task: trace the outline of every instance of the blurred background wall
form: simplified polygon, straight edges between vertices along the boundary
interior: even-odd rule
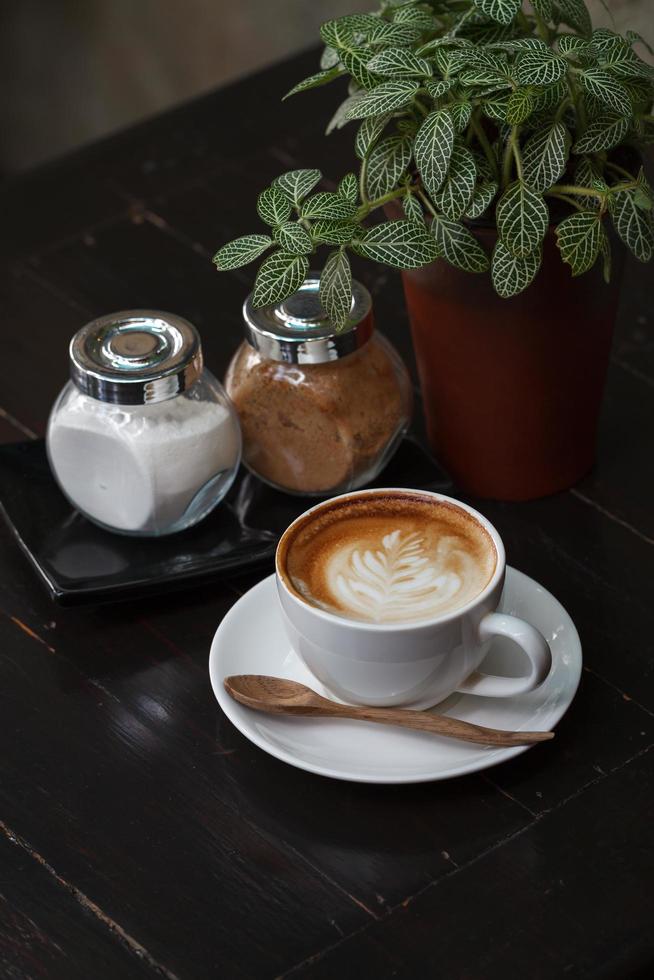
[[[0,171],[6,174],[25,169],[280,59],[317,43],[321,21],[357,10],[375,9],[375,0],[0,0]],[[633,28],[654,43],[654,0],[588,0],[596,26],[612,26],[609,7],[618,31]],[[266,99],[282,93],[262,93]]]

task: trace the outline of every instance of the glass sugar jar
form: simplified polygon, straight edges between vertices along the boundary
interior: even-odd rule
[[[49,464],[64,494],[79,512],[105,529],[135,536],[158,536],[187,529],[207,515],[226,494],[235,476],[240,461],[241,439],[237,414],[221,385],[204,366],[200,338],[194,326],[180,317],[162,312],[134,310],[107,315],[91,322],[76,333],[69,346],[70,377],[50,412],[47,435]]]
[[[254,474],[274,487],[293,494],[322,496],[356,489],[374,480],[394,452],[410,424],[412,402],[409,374],[393,346],[374,329],[371,295],[363,285],[354,281],[351,315],[345,329],[336,331],[320,304],[318,275],[312,274],[295,294],[276,306],[255,309],[249,296],[244,305],[245,339],[233,357],[226,376],[226,388],[239,414],[244,442],[243,461]]]

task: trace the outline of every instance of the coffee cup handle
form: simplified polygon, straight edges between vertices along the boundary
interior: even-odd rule
[[[495,636],[503,636],[517,644],[526,655],[530,663],[531,671],[527,676],[513,677],[505,677],[475,671],[458,687],[459,692],[491,697],[509,697],[529,692],[538,687],[548,676],[552,663],[551,651],[545,638],[535,627],[516,617],[498,613],[488,613],[481,621],[479,628],[479,636],[483,643]]]

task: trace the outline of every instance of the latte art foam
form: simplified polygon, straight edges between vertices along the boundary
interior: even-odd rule
[[[380,622],[404,621],[437,615],[463,604],[478,591],[476,565],[469,555],[457,547],[457,537],[443,537],[431,554],[426,550],[424,538],[414,532],[406,534],[397,529],[382,537],[381,547],[374,550],[344,549],[334,555],[325,568],[325,579],[328,587],[340,607],[364,618]]]
[[[399,623],[431,618],[453,611],[465,605],[483,590],[492,576],[496,562],[495,548],[489,534],[471,515],[449,504],[410,494],[387,496],[364,496],[327,507],[298,531],[288,546],[286,561],[292,586],[307,601],[325,610],[349,617],[379,623]]]

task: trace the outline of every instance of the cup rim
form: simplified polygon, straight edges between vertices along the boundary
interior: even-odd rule
[[[438,492],[404,487],[381,487],[350,491],[319,502],[306,510],[291,522],[280,537],[275,554],[275,572],[278,585],[282,586],[286,595],[300,606],[324,621],[361,630],[388,633],[411,630],[418,630],[455,621],[479,604],[492,592],[504,576],[506,563],[505,549],[499,533],[491,522],[473,507],[454,498]],[[465,604],[450,612],[410,622],[378,623],[366,620],[360,620],[330,612],[314,605],[297,593],[286,580],[285,570],[280,569],[280,551],[285,540],[297,524],[313,513],[339,500],[386,493],[402,493],[422,496],[445,502],[466,511],[487,531],[495,547],[497,559],[493,574],[483,590]]]

